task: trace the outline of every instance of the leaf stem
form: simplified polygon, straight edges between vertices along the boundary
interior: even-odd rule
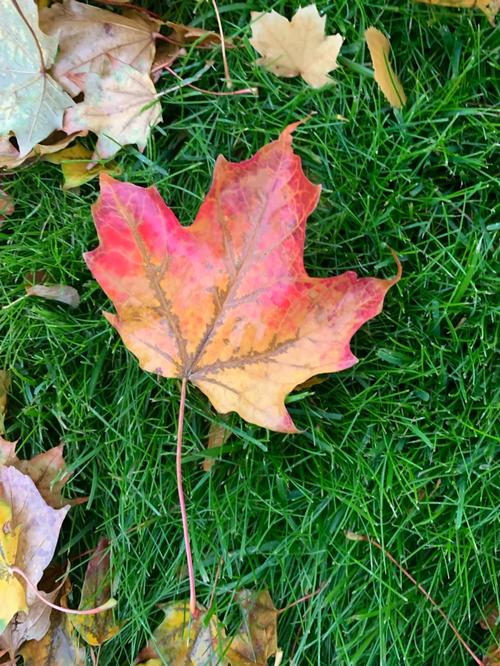
[[[110,599],[105,603],[95,608],[82,610],[71,609],[60,606],[49,601],[38,591],[36,587],[24,572],[16,566],[12,566],[8,568],[9,574],[17,574],[23,579],[31,590],[41,602],[50,607],[66,614],[75,615],[94,615],[96,614],[112,608],[116,605],[116,601],[114,599]]]
[[[222,23],[219,11],[216,0],[212,0],[212,4],[214,8],[220,36],[221,40],[221,51],[226,83],[227,88],[231,90],[233,86],[228,65],[226,51],[225,42],[225,38],[223,30]]]
[[[182,479],[182,445],[187,383],[185,376],[182,380],[179,408],[177,436],[176,463],[177,485],[182,521],[184,540],[189,578],[190,596],[190,613],[193,618],[198,617],[199,613],[197,608],[194,570],[190,543],[188,521]]]

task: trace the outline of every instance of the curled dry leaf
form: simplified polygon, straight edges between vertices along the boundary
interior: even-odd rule
[[[278,653],[277,636],[277,622],[278,612],[273,603],[268,590],[257,592],[249,590],[242,590],[238,592],[237,599],[243,615],[243,621],[239,632],[232,640],[226,654],[231,666],[267,666],[269,658]]]
[[[263,56],[257,62],[278,76],[285,77],[301,76],[312,88],[318,88],[332,81],[328,73],[337,68],[337,59],[343,40],[342,35],[325,36],[326,16],[321,17],[315,5],[311,4],[298,10],[290,21],[273,10],[269,12],[252,12],[252,36],[249,43]]]
[[[158,46],[151,69],[151,75],[154,82],[156,83],[159,79],[163,70],[172,66],[178,58],[186,54],[186,50],[181,46],[169,43],[163,43]]]
[[[31,640],[23,644],[19,652],[24,660],[24,666],[86,666],[86,651],[79,644],[73,628],[67,614],[58,612],[51,612],[49,631],[39,640]],[[67,577],[54,603],[67,608],[67,597],[71,589],[71,585]]]
[[[109,539],[101,538],[88,564],[82,589],[79,609],[82,610],[104,605],[111,598]],[[70,617],[70,622],[80,635],[89,645],[97,647],[115,637],[120,629],[120,625],[115,622],[112,610],[106,610],[93,615],[74,615]]]
[[[69,135],[67,135],[62,132],[56,132],[48,138],[45,142],[35,145],[31,151],[23,157],[21,157],[16,147],[6,138],[0,138],[0,168],[14,169],[28,160],[58,152],[65,148],[77,137],[83,134],[79,132]]]
[[[369,27],[365,32],[365,37],[369,50],[374,69],[375,80],[386,98],[394,108],[402,108],[406,103],[406,97],[401,82],[392,67],[389,58],[391,48],[390,43],[386,36],[374,27]]]
[[[53,76],[73,97],[85,90],[85,78],[73,76],[76,74],[93,73],[98,76],[106,76],[108,72],[108,60],[110,56],[144,74],[149,74],[155,53],[155,35],[160,27],[161,22],[133,11],[123,15],[72,0],[67,0],[63,4],[56,3],[41,13],[41,28],[52,35],[59,35],[60,50],[53,69]]]
[[[27,296],[33,296],[40,297],[47,300],[53,300],[70,306],[71,307],[77,307],[80,302],[80,297],[78,292],[75,288],[65,285],[46,285],[37,284],[25,288]]]
[[[0,469],[0,498],[2,509],[2,527],[0,531],[2,542],[0,550],[0,578],[3,589],[1,597],[3,601],[0,612],[0,647],[14,655],[22,642],[32,639],[39,640],[48,630],[50,609],[37,598],[33,591],[17,578],[15,574],[9,572],[9,567],[15,566],[23,571],[33,585],[37,586],[43,574],[53,557],[62,523],[70,507],[54,509],[45,502],[31,478],[13,467],[2,465]],[[25,596],[21,598],[20,588]],[[50,599],[52,595],[44,595]]]
[[[99,75],[92,72],[72,75],[73,80],[78,80],[85,94],[85,101],[71,108],[66,115],[64,130],[69,133],[88,130],[95,132],[98,137],[93,159],[107,158],[112,156],[125,144],[137,144],[140,150],[144,150],[150,129],[161,120],[161,111],[154,84],[149,76],[114,58],[107,57],[106,66],[102,64],[102,71]]]
[[[56,509],[68,505],[83,503],[86,498],[81,498],[74,500],[65,499],[62,495],[62,489],[69,479],[71,475],[67,470],[63,455],[63,444],[35,456],[29,460],[20,460],[15,453],[16,442],[9,442],[0,437],[0,466],[9,466],[14,467],[33,481],[38,491],[47,504]]]
[[[137,661],[142,664],[156,665],[162,659],[171,666],[223,666],[228,663],[224,656],[225,640],[225,631],[214,614],[208,620],[205,609],[200,608],[200,616],[195,619],[190,616],[189,607],[189,602],[185,601],[171,603],[164,608],[165,618],[155,631],[153,635],[153,641],[139,653]]]
[[[213,184],[191,227],[183,227],[154,188],[146,189],[101,176],[101,195],[92,209],[100,240],[99,247],[84,257],[91,271],[117,309],[117,314],[106,315],[145,370],[168,377],[184,377],[204,392],[219,412],[237,411],[245,420],[281,432],[297,432],[283,401],[295,386],[317,374],[341,371],[357,362],[349,347],[351,337],[365,322],[380,313],[386,292],[399,280],[400,271],[394,279],[360,278],[352,271],[328,279],[309,277],[304,268],[303,259],[306,219],[316,206],[321,189],[307,179],[291,146],[293,125],[249,160],[233,165],[220,156],[216,164]]]
[[[119,175],[121,171],[120,167],[114,162],[100,163],[93,165],[92,158],[92,151],[79,143],[77,143],[72,146],[56,153],[52,155],[48,155],[43,159],[53,164],[60,164],[64,180],[63,189],[68,190],[78,187],[90,181],[101,173],[107,173],[111,175]]]
[[[1,2],[0,7],[0,24],[3,28],[2,33],[2,47],[0,51],[0,136],[5,139],[13,132],[17,140],[20,158],[25,157],[35,145],[50,135],[53,131],[62,127],[64,110],[73,105],[73,101],[47,72],[54,61],[58,46],[57,36],[48,36],[39,29],[37,8],[33,0],[17,0],[13,2]]]
[[[221,35],[218,33],[195,27],[168,21],[165,24],[174,31],[170,37],[177,41],[179,45],[184,46],[188,44],[194,44],[199,48],[212,48],[221,44]],[[233,41],[229,38],[224,38],[224,44],[226,48],[230,48],[234,46]]]
[[[0,370],[0,435],[3,435],[5,431],[4,426],[4,422],[7,409],[7,404],[8,392],[10,388],[11,381],[11,377],[9,372],[5,370]],[[2,440],[0,436],[0,444]]]
[[[495,26],[495,18],[500,8],[500,0],[416,0],[417,2],[434,5],[457,8],[476,8],[483,12],[492,26]]]

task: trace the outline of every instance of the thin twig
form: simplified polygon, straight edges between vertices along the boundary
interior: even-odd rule
[[[192,617],[195,618],[199,616],[199,611],[197,607],[194,570],[190,543],[187,513],[183,488],[182,471],[182,447],[187,381],[185,376],[182,380],[179,408],[177,438],[176,461],[176,465],[177,485],[182,521],[184,539],[189,579],[190,595],[190,612]]]
[[[277,611],[278,615],[279,615],[287,611],[293,607],[310,599],[319,594],[326,586],[327,582],[323,582],[316,590],[312,592],[307,594],[300,598],[292,602],[286,606],[282,608]]]
[[[212,0],[212,2],[216,16],[217,21],[221,40],[221,51],[223,62],[226,84],[227,88],[230,90],[232,89],[233,85],[230,75],[227,59],[226,52],[225,43],[225,39],[223,31],[222,24],[216,0]]]
[[[162,92],[158,96],[174,91],[186,86],[198,92],[205,94],[216,96],[233,96],[247,94],[257,95],[259,91],[255,88],[248,88],[224,92],[212,91],[200,88],[192,84],[192,81],[199,79],[203,73],[208,70],[212,63],[210,62],[199,72],[191,78],[183,80],[181,76],[176,73],[171,67],[164,67],[165,71],[167,71],[182,83],[178,86],[174,87]]]
[[[16,566],[12,566],[8,568],[8,574],[16,574],[22,577],[36,597],[46,605],[61,612],[72,615],[94,615],[110,609],[116,605],[116,601],[114,599],[110,599],[104,604],[95,608],[83,610],[70,609],[60,606],[49,601],[44,597],[40,593],[35,586],[23,571]]]
[[[370,543],[381,551],[401,572],[406,577],[412,582],[423,595],[436,609],[451,629],[458,640],[463,646],[474,660],[478,666],[486,666],[484,662],[475,654],[463,638],[449,617],[445,612],[419,582],[393,557],[391,553],[387,550],[376,540],[366,535],[361,535],[347,530],[344,535],[349,539],[355,541],[362,541]]]

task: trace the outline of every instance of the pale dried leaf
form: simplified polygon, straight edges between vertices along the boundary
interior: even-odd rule
[[[18,541],[14,564],[23,571],[33,584],[37,585],[53,557],[62,523],[70,507],[68,506],[56,510],[48,506],[40,494],[31,478],[23,474],[13,467],[1,465],[0,470],[0,498],[12,508],[12,516],[8,526],[12,534],[18,529]],[[26,588],[27,613],[18,613],[0,637],[0,646],[9,649],[17,649],[22,642],[33,638],[39,640],[48,629],[50,609],[39,601],[30,588]]]
[[[78,291],[72,287],[64,285],[43,285],[37,284],[26,288],[26,294],[29,296],[36,296],[48,300],[53,300],[70,306],[71,307],[77,307],[80,302],[80,297]]]
[[[33,0],[17,0],[13,2],[4,0],[0,5],[0,37],[3,45],[0,51],[0,136],[7,137],[11,132],[15,134],[18,143],[20,158],[26,156],[35,145],[46,138],[53,131],[62,127],[64,109],[73,105],[73,101],[47,72],[54,61],[58,45],[58,37],[45,35],[38,26],[38,15],[37,8]]]
[[[342,35],[325,36],[326,16],[321,17],[315,5],[311,4],[298,10],[290,21],[273,10],[266,13],[252,11],[252,37],[249,42],[263,57],[257,62],[278,76],[285,77],[293,77],[299,75],[313,88],[318,88],[332,81],[328,73],[337,68],[337,59],[343,40]]]
[[[50,34],[60,36],[59,53],[52,72],[57,81],[73,96],[85,90],[85,80],[81,77],[74,77],[75,74],[93,73],[99,76],[106,76],[108,56],[110,56],[144,74],[148,74],[155,55],[155,34],[160,29],[161,22],[131,10],[123,15],[72,0],[68,0],[62,4],[56,3],[41,13],[41,27]]]
[[[65,131],[70,132],[90,130],[96,133],[98,137],[93,159],[107,158],[112,156],[125,144],[137,144],[140,150],[144,150],[150,129],[161,120],[161,111],[153,82],[149,76],[113,58],[108,58],[102,75],[91,73],[73,75],[73,79],[80,81],[85,93],[85,101],[70,109],[65,118]]]
[[[406,97],[401,83],[390,63],[389,57],[391,49],[390,43],[386,36],[374,27],[369,27],[365,32],[365,37],[370,53],[374,69],[375,80],[386,98],[394,108],[402,108],[406,103]]]
[[[14,203],[12,196],[2,189],[0,189],[0,227],[1,225],[1,221],[7,216],[11,215],[14,211],[15,208]]]
[[[257,592],[249,590],[242,590],[238,592],[237,599],[243,615],[243,621],[239,632],[232,640],[227,651],[227,658],[232,666],[267,666],[269,658],[278,653],[277,636],[277,624],[278,612],[273,603],[268,590]]]

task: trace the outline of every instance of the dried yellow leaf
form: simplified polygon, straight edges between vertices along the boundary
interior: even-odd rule
[[[369,27],[365,32],[365,37],[370,53],[374,69],[375,80],[386,98],[394,108],[400,108],[406,104],[406,97],[401,82],[393,69],[389,60],[389,56],[391,49],[390,43],[386,36],[374,27]]]
[[[279,77],[292,77],[300,75],[311,87],[318,88],[332,81],[328,73],[337,68],[337,58],[344,38],[340,34],[325,36],[326,16],[320,16],[316,5],[312,4],[298,10],[290,21],[273,10],[269,12],[252,12],[252,37],[249,42],[263,56],[257,62]]]

